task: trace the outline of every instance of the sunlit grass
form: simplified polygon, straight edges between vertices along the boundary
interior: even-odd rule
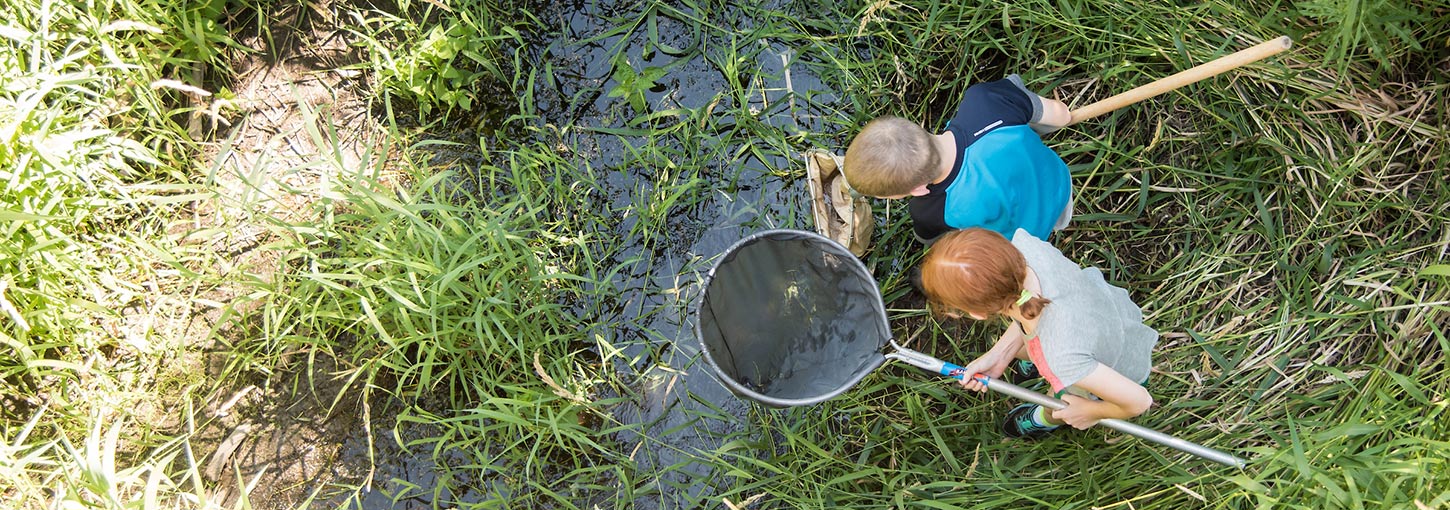
[[[355,479],[357,502],[369,486],[399,501],[445,507],[630,508],[640,501],[738,508],[1094,508],[1443,508],[1450,503],[1445,257],[1450,221],[1443,63],[1430,63],[1446,37],[1444,22],[1383,19],[1330,27],[1327,20],[1391,11],[1372,3],[1314,2],[1313,8],[1080,1],[979,4],[802,2],[779,6],[650,3],[613,9],[596,36],[573,44],[605,44],[612,60],[577,91],[530,44],[562,28],[555,18],[530,18],[485,2],[358,12],[354,30],[393,126],[359,164],[328,150],[300,170],[329,176],[314,189],[282,189],[308,198],[298,210],[256,207],[277,266],[216,275],[216,250],[194,244],[189,204],[225,195],[187,130],[198,68],[223,66],[226,41],[208,8],[129,6],[115,19],[56,3],[19,3],[5,17],[0,214],[7,237],[0,249],[0,372],[9,388],[0,429],[0,498],[23,507],[205,508],[221,489],[253,487],[254,479],[206,481],[192,435],[201,416],[187,403],[235,380],[314,372],[318,356],[338,359],[342,388],[331,402],[402,402],[395,420],[359,420],[437,464],[434,486]],[[799,152],[815,146],[840,151],[862,121],[890,112],[939,128],[966,85],[1016,71],[1039,91],[1078,107],[1284,32],[1299,39],[1291,52],[1048,136],[1073,170],[1077,220],[1055,243],[1131,291],[1161,333],[1152,387],[1158,405],[1135,421],[1251,460],[1242,473],[1099,429],[1034,443],[1004,441],[996,429],[1009,401],[970,394],[908,368],[888,366],[838,400],[803,409],[726,412],[718,402],[693,401],[679,430],[740,421],[715,447],[691,450],[643,436],[678,455],[672,465],[640,464],[637,445],[616,443],[643,430],[616,413],[648,386],[675,341],[648,328],[687,316],[695,273],[715,254],[694,251],[721,202],[803,187]],[[901,204],[877,202],[880,224],[867,261],[890,303],[910,293],[903,274],[920,257]],[[129,320],[145,315],[178,322],[194,304],[223,310],[225,361],[221,381],[206,380],[183,362],[199,340]],[[960,363],[983,348],[991,326],[962,329],[898,308],[897,335]],[[721,222],[735,228],[806,227],[803,197],[796,202],[751,204]],[[684,98],[650,90],[683,74],[719,83],[711,95]],[[317,147],[336,147],[346,127],[318,112],[306,135]],[[441,142],[409,120],[443,118],[481,131]],[[813,75],[833,93],[781,87],[782,60]],[[442,20],[467,21],[461,49],[429,38]],[[207,303],[195,296],[210,285],[241,289],[233,303]],[[250,174],[239,207],[277,198]],[[1398,7],[1430,20],[1446,6],[1414,1]],[[519,104],[475,104],[507,87]],[[654,274],[660,266],[681,268],[675,279]]]
[[[212,195],[185,172],[197,150],[188,133],[206,67],[223,61],[217,49],[230,42],[214,23],[218,14],[198,6],[153,5],[145,9],[97,8],[67,3],[8,1],[0,18],[0,206],[0,309],[0,371],[6,390],[0,409],[0,496],[9,508],[207,507],[209,489],[188,476],[184,423],[191,417],[186,402],[203,380],[174,362],[196,349],[184,336],[201,273],[216,261],[212,252],[178,244],[174,229],[188,207]],[[184,24],[186,32],[166,30]]]

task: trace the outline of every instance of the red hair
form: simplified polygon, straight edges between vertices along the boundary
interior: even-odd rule
[[[979,228],[952,231],[936,241],[929,250],[922,265],[922,286],[928,298],[934,305],[984,316],[999,314],[1013,307],[1022,295],[1027,266],[1022,254],[999,233]],[[1035,294],[1019,307],[1024,318],[1033,319],[1040,315],[1043,307],[1051,301]]]

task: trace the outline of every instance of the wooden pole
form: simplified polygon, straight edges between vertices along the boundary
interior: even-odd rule
[[[1253,62],[1258,61],[1285,51],[1292,46],[1292,40],[1287,36],[1281,36],[1192,68],[1091,104],[1071,112],[1070,125],[1108,113],[1115,110],[1217,75]]]

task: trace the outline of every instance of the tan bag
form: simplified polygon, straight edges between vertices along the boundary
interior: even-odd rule
[[[812,200],[812,206],[817,232],[841,244],[858,257],[863,255],[869,246],[874,225],[870,200],[850,188],[841,170],[843,164],[842,159],[834,154],[820,149],[811,149],[806,152],[807,174]]]

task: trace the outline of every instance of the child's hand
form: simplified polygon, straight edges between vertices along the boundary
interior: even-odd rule
[[[961,380],[962,386],[970,391],[985,392],[987,387],[971,376],[981,374],[993,379],[1001,377],[1008,365],[1022,348],[1023,336],[1021,326],[1014,326],[1006,329],[990,350],[964,367],[967,377]]]
[[[1094,425],[1100,420],[1105,418],[1122,419],[1130,419],[1146,411],[1152,403],[1152,398],[1142,386],[1133,382],[1107,366],[1100,363],[1088,376],[1075,383],[1073,387],[1089,392],[1102,400],[1091,400],[1071,395],[1063,398],[1069,405],[1066,409],[1054,411],[1053,418],[1067,423],[1078,429],[1085,429]]]
[[[974,377],[975,374],[981,374],[993,379],[1001,377],[1012,358],[995,351],[988,352],[970,363],[964,367],[966,375],[960,382],[963,387],[972,391],[983,392],[987,391],[987,387]]]
[[[1071,123],[1072,116],[1066,105],[1060,101],[1046,98],[1041,98],[1043,109],[1043,113],[1039,121],[1030,124],[1034,131],[1041,135],[1045,135],[1053,132]]]
[[[1065,103],[1054,99],[1042,98],[1044,112],[1038,124],[1055,129],[1063,127],[1071,122],[1071,113]]]
[[[1064,395],[1063,400],[1069,404],[1066,408],[1052,411],[1052,417],[1080,430],[1085,430],[1097,424],[1102,417],[1096,411],[1097,402],[1074,395]]]

